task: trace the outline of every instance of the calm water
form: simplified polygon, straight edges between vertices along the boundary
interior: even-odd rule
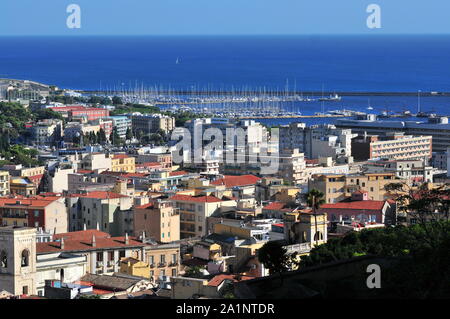
[[[404,91],[415,92],[420,89],[424,91],[450,91],[450,36],[293,36],[213,37],[0,37],[0,77],[30,79],[67,88],[82,89],[95,89],[121,85],[132,86],[136,84],[170,86],[175,88],[208,87],[228,89],[232,87],[261,87],[285,89],[287,80],[290,89],[322,91],[322,84],[327,91]]]
[[[233,88],[285,90],[321,91],[323,87],[326,91],[385,92],[450,91],[450,36],[309,36],[195,37],[0,37],[0,77],[28,79],[72,89],[94,89],[133,88],[137,86],[185,89],[206,89],[229,90]],[[400,112],[406,110],[417,111],[417,97],[392,96],[356,97],[345,97],[339,102],[327,102],[323,104],[323,110],[348,109],[365,111],[369,103],[376,113],[386,110]],[[441,114],[450,114],[450,97],[422,97],[422,111],[434,111]],[[322,111],[322,102],[290,102],[279,105],[282,109],[309,114]]]

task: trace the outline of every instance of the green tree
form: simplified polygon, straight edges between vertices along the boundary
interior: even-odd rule
[[[286,248],[284,248],[282,243],[278,241],[269,241],[262,246],[258,251],[258,259],[265,267],[269,269],[270,274],[281,273],[285,271],[291,270],[296,264],[296,254],[288,255]]]
[[[118,146],[123,144],[123,140],[121,139],[119,133],[118,135],[118,131],[116,127],[114,127],[112,132],[111,133],[110,137],[110,141],[114,146]]]
[[[122,99],[120,97],[116,96],[115,95],[112,99],[113,106],[114,105],[122,105],[123,103]]]
[[[128,127],[126,133],[126,139],[128,140],[132,140],[133,138],[133,136],[131,128]]]
[[[184,277],[195,278],[201,278],[204,276],[202,270],[204,269],[198,266],[191,266],[193,267],[189,267],[185,272],[185,273]]]
[[[63,120],[63,116],[59,113],[54,111],[54,110],[47,108],[45,109],[41,109],[37,111],[34,113],[35,117],[36,120],[51,119],[56,119]]]
[[[318,245],[319,236],[318,232],[317,217],[317,211],[320,207],[322,205],[325,203],[324,194],[320,191],[316,189],[311,189],[306,195],[306,199],[308,206],[312,208],[314,217],[315,225],[315,233],[314,238],[316,242],[316,245]]]
[[[103,128],[100,128],[99,132],[98,133],[98,143],[100,144],[104,144],[108,141],[107,140],[106,134]]]

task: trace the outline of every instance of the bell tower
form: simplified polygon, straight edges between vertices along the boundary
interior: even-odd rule
[[[284,230],[285,240],[290,244],[310,243],[312,247],[321,244],[326,243],[327,239],[327,215],[324,213],[315,213],[317,214],[309,213],[296,212],[294,213],[286,214],[284,217]]]
[[[36,228],[10,226],[0,227],[0,290],[5,290],[15,295],[32,295],[36,294]]]

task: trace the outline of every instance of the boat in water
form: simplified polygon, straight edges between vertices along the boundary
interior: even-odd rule
[[[319,98],[319,101],[341,101],[342,98],[337,94],[333,94],[333,95],[328,96],[330,97],[325,97]]]

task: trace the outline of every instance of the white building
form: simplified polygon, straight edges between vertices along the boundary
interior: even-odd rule
[[[304,153],[306,158],[313,159],[321,157],[331,157],[335,160],[346,163],[351,162],[351,140],[358,135],[352,133],[352,131],[348,129],[341,129],[337,128],[333,125],[328,124],[318,125],[307,127],[305,123],[291,123],[290,125],[281,127],[280,130],[280,140],[279,138],[280,149],[293,149],[297,148]]]
[[[108,117],[113,121],[113,127],[117,129],[118,134],[122,140],[126,138],[126,133],[129,128],[130,130],[132,126],[132,122],[131,119],[125,116],[112,116]]]

